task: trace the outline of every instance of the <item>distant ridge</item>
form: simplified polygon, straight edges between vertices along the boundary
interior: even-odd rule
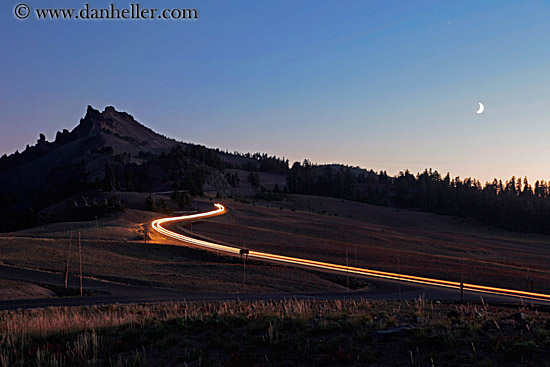
[[[65,130],[58,132],[54,141],[49,143],[42,133],[35,145],[0,159],[0,231],[12,230],[54,220],[73,219],[78,215],[94,218],[107,210],[118,210],[126,205],[120,198],[121,192],[138,193],[132,205],[143,207],[148,194],[155,192],[171,192],[178,203],[189,203],[191,197],[205,194],[247,200],[282,200],[281,194],[297,194],[333,197],[378,205],[415,209],[466,218],[472,218],[481,223],[524,232],[550,233],[550,183],[541,179],[530,185],[527,179],[494,180],[483,185],[476,179],[445,176],[429,168],[414,175],[408,169],[391,178],[384,170],[377,173],[371,170],[338,164],[314,164],[307,160],[289,165],[288,160],[263,153],[232,153],[195,144],[178,142],[158,134],[136,121],[130,114],[108,107],[101,112],[88,105],[86,114],[72,131]],[[85,202],[83,210],[78,204],[78,200]],[[55,216],[62,211],[65,217]]]

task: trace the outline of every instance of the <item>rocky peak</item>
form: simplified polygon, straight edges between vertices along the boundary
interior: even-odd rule
[[[112,133],[116,135],[125,136],[134,129],[143,126],[133,119],[131,115],[123,112],[119,112],[113,107],[108,105],[102,113],[91,106],[88,106],[85,117],[80,120],[80,124],[75,128],[74,132],[78,133],[82,137],[93,136],[103,131],[103,132]]]
[[[94,136],[103,133],[110,134],[137,145],[142,145],[146,143],[151,147],[168,148],[175,143],[163,137],[136,121],[133,116],[125,112],[119,112],[112,106],[107,106],[103,112],[95,109],[91,106],[88,106],[85,117],[80,120],[80,124],[71,132],[78,137],[83,138]]]

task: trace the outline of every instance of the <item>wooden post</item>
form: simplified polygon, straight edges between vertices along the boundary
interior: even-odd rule
[[[83,293],[82,278],[82,251],[81,242],[80,231],[79,233],[79,249],[80,267],[80,296],[83,297]]]
[[[65,289],[69,288],[68,287],[69,266],[70,259],[70,255],[72,244],[72,230],[71,228],[70,234],[69,247],[67,255],[66,264],[64,275],[64,281]]]
[[[354,270],[356,277],[355,275],[356,282],[357,280],[357,249],[357,245],[358,244],[354,243],[354,266],[355,270]]]
[[[99,237],[100,232],[98,224],[98,219],[96,215],[95,217],[96,233],[97,242],[98,246],[100,242]]]
[[[400,257],[399,252],[397,256],[398,266],[398,283],[399,297],[401,301],[402,299],[401,287],[400,274]]]
[[[246,260],[248,256],[249,252],[249,250],[245,248],[244,248],[240,250],[241,259],[243,260],[243,293],[247,292],[246,291]]]
[[[348,250],[346,250],[346,282],[347,280],[346,285],[349,292],[349,265],[348,254]]]
[[[461,300],[460,298],[461,303],[463,303],[463,299],[464,281],[464,262],[462,259],[461,266],[461,281],[460,286],[461,296],[460,294]]]

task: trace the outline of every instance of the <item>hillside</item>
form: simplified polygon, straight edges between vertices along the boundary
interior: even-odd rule
[[[64,130],[57,133],[54,141],[48,143],[42,133],[34,146],[29,146],[22,152],[0,158],[0,180],[2,189],[0,193],[0,228],[6,230],[24,227],[41,222],[40,212],[50,206],[76,195],[80,197],[91,190],[101,190],[107,192],[122,190],[132,191],[131,182],[122,182],[121,176],[125,176],[128,181],[138,181],[138,177],[152,178],[159,177],[158,181],[150,180],[139,180],[140,182],[147,181],[148,185],[140,191],[171,189],[170,184],[166,182],[166,175],[172,174],[173,169],[163,173],[146,164],[150,161],[169,153],[176,147],[185,150],[189,146],[158,134],[138,122],[129,114],[117,111],[112,107],[107,107],[102,113],[88,105],[86,115],[72,131]],[[197,161],[188,162],[188,172],[199,166]],[[206,175],[212,170],[206,169]],[[134,173],[135,178],[130,177]]]
[[[64,130],[57,133],[56,138],[53,142],[46,141],[44,135],[40,134],[40,138],[34,146],[29,146],[21,153],[17,152],[9,156],[5,156],[0,159],[0,177],[4,191],[13,194],[19,199],[23,199],[26,194],[36,191],[48,190],[67,179],[86,180],[90,182],[104,177],[105,164],[112,162],[117,155],[129,154],[136,157],[140,152],[157,154],[170,151],[177,143],[156,133],[137,122],[132,116],[126,113],[117,112],[113,107],[107,107],[104,112],[100,112],[89,106],[86,115],[72,131]],[[74,170],[81,171],[77,173],[87,177],[79,177]]]
[[[538,179],[533,185],[525,179],[513,177],[506,181],[495,179],[484,184],[474,178],[451,177],[429,169],[415,175],[406,169],[395,176],[388,176],[386,171],[375,172],[367,169],[339,164],[315,164],[306,159],[292,164],[286,159],[262,153],[249,153],[229,152],[190,143],[178,142],[163,136],[139,123],[128,113],[116,111],[114,107],[107,107],[101,112],[89,106],[86,115],[72,131],[65,130],[58,132],[53,142],[48,142],[42,133],[35,145],[0,159],[0,231],[13,230],[63,218],[51,218],[49,207],[56,206],[55,212],[65,211],[65,216],[91,219],[128,206],[120,200],[120,192],[134,192],[145,193],[179,191],[180,204],[190,203],[190,198],[207,192],[211,195],[245,200],[276,199],[279,194],[298,194],[330,197],[383,206],[416,210],[475,220],[482,224],[515,231],[535,233],[550,233],[550,183]],[[76,213],[71,206],[79,206],[78,201],[85,207]],[[144,209],[142,205],[133,208]]]
[[[332,198],[301,195],[289,195],[278,201],[258,201],[248,204],[227,200],[219,200],[231,211],[226,215],[215,217],[192,224],[192,234],[215,243],[230,245],[245,244],[251,250],[354,266],[371,269],[456,281],[463,279],[467,283],[481,284],[520,290],[531,288],[542,293],[550,292],[550,264],[549,260],[550,236],[509,232],[489,227],[481,226],[475,222],[427,213],[379,206]],[[189,227],[183,224],[178,227],[179,231],[189,231]]]
[[[272,188],[277,184],[282,189],[286,182],[287,161],[265,155],[231,153],[194,144],[179,142],[161,135],[136,121],[130,114],[108,107],[101,112],[88,105],[86,114],[72,131],[65,129],[57,133],[55,140],[48,142],[42,133],[34,146],[27,145],[24,151],[2,156],[0,160],[0,231],[10,231],[47,222],[64,220],[68,218],[88,220],[125,207],[144,209],[145,198],[139,206],[121,199],[120,192],[133,192],[148,193],[178,190],[194,196],[209,191],[222,195],[251,196],[261,190]],[[255,172],[255,183],[248,178],[251,172]]]

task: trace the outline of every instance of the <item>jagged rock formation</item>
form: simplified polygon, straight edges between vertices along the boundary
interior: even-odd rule
[[[57,133],[54,141],[48,142],[44,134],[40,134],[36,144],[9,156],[5,155],[0,158],[0,219],[19,221],[17,213],[32,213],[36,216],[37,212],[43,208],[83,190],[103,188],[106,177],[113,169],[128,166],[134,169],[144,164],[147,160],[169,152],[178,144],[185,148],[187,145],[165,137],[140,124],[130,114],[116,111],[114,107],[107,107],[102,113],[89,105],[86,114],[72,131],[65,129]]]
[[[236,190],[235,177],[225,172],[226,167],[237,169],[245,166],[247,170],[255,170],[262,166],[257,158],[239,156],[198,145],[182,143],[163,136],[136,121],[130,114],[118,111],[113,107],[107,107],[101,112],[88,105],[86,114],[72,131],[65,129],[57,133],[54,141],[48,142],[43,134],[39,135],[37,143],[19,152],[0,158],[0,230],[10,230],[35,224],[47,216],[48,208],[64,206],[59,203],[72,202],[88,193],[102,201],[91,193],[128,191],[135,192],[146,192],[184,190],[193,195],[202,194],[203,190],[224,191]],[[227,177],[233,177],[232,184],[228,184]],[[252,194],[257,189],[249,189]]]

